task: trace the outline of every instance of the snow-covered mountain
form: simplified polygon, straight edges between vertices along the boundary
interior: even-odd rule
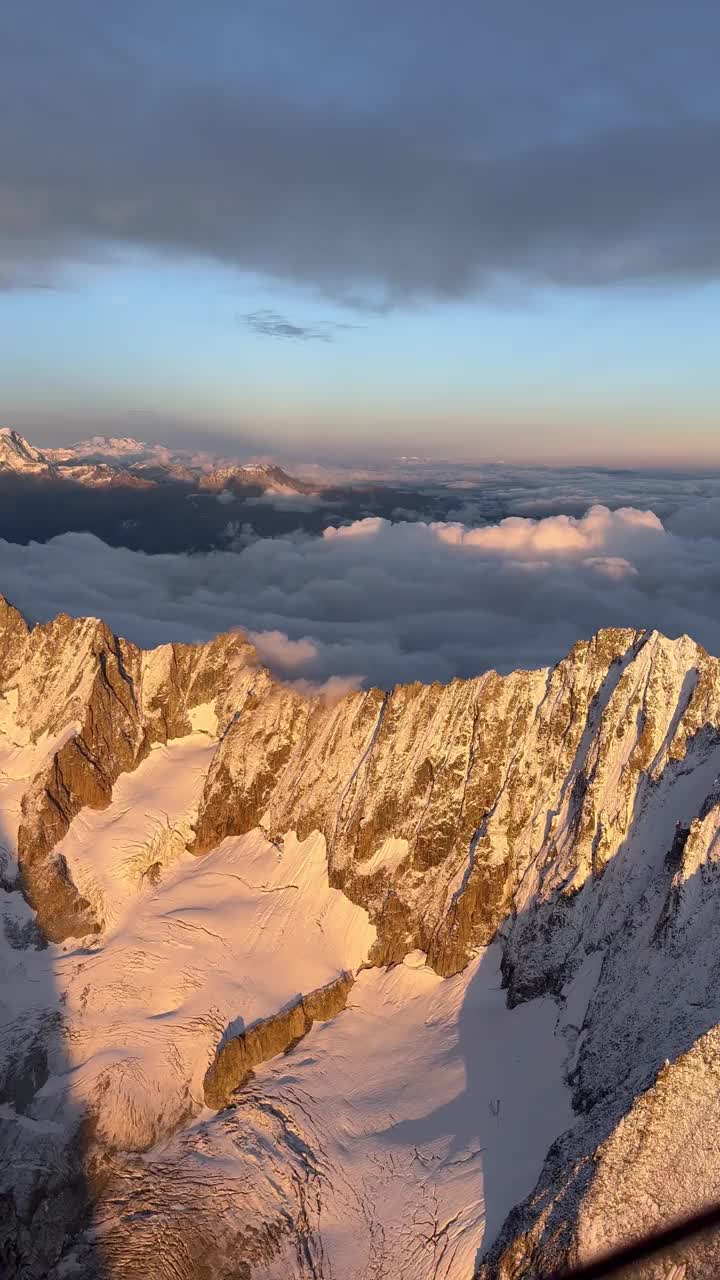
[[[162,461],[169,461],[172,456],[171,451],[160,445],[152,445],[132,437],[116,437],[104,435],[97,435],[70,445],[47,449],[47,454],[57,462],[121,464],[123,466],[130,462],[155,457]]]
[[[49,457],[29,444],[24,438],[12,429],[3,427],[0,431],[0,474],[29,475],[47,478],[57,478],[57,468]]]
[[[32,629],[5,603],[0,606],[0,843],[4,848],[0,1204],[0,1253],[9,1275],[174,1280],[212,1277],[444,1280],[542,1275],[718,1197],[720,1181],[716,1112],[720,1095],[720,1003],[715,935],[720,907],[720,664],[689,639],[610,629],[579,645],[555,668],[322,699],[274,682],[240,632],[143,653],[95,619],[60,618]],[[686,1280],[710,1273],[719,1246],[707,1236],[684,1254]]]
[[[277,465],[264,463],[232,464],[215,467],[201,478],[199,483],[201,488],[213,491],[244,489],[248,487],[256,487],[267,493],[289,496],[297,494],[310,494],[314,491],[312,487],[304,482],[290,476]]]
[[[202,453],[172,451],[161,444],[149,444],[131,437],[96,436],[67,446],[37,450],[16,432],[3,427],[0,431],[0,473],[51,480],[69,480],[88,488],[120,487],[149,488],[161,483],[178,483],[209,492],[258,492],[273,495],[306,495],[316,491],[310,485],[289,475],[275,464],[259,462],[243,463]]]

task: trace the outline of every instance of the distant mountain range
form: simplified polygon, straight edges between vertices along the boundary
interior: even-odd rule
[[[313,487],[289,475],[275,464],[262,462],[242,462],[216,458],[201,452],[172,451],[163,445],[149,444],[130,437],[96,436],[64,447],[39,450],[11,428],[0,428],[0,475],[38,479],[55,482],[64,480],[92,488],[120,487],[149,489],[162,484],[175,483],[192,486],[207,492],[253,493],[292,496],[313,494]]]
[[[152,554],[200,552],[229,547],[238,537],[283,535],[297,530],[320,535],[328,522],[339,517],[338,508],[349,507],[340,519],[366,513],[363,496],[321,488],[294,477],[273,462],[220,457],[201,451],[179,451],[127,437],[98,436],[62,447],[39,449],[10,427],[0,429],[0,541],[16,543],[43,542],[70,532],[90,533],[111,546],[122,546]],[[399,499],[389,488],[381,497],[389,510]]]
[[[200,552],[226,548],[251,537],[274,537],[299,532],[320,536],[326,527],[372,516],[395,520],[452,518],[460,498],[453,485],[434,485],[378,475],[342,481],[307,481],[291,474],[272,461],[221,456],[202,450],[180,450],[130,437],[99,435],[60,447],[39,449],[10,427],[0,428],[0,541],[16,543],[43,542],[70,532],[90,533],[111,546],[121,546],[151,554]],[[505,513],[492,496],[482,497],[479,490],[462,488],[463,502],[471,496],[483,502],[483,518],[498,519]]]

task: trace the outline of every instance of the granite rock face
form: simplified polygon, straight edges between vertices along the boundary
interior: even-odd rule
[[[222,736],[206,780],[192,848],[201,855],[227,837],[262,827],[272,839],[291,829],[301,838],[318,829],[325,836],[331,882],[368,909],[379,933],[375,959],[389,963],[419,946],[437,971],[446,975],[464,968],[473,947],[488,942],[506,915],[531,860],[547,847],[543,815],[562,808],[572,771],[573,822],[592,834],[597,786],[585,780],[576,755],[624,663],[636,668],[645,636],[627,631],[605,632],[577,649],[554,670],[485,676],[448,685],[414,685],[350,694],[333,703],[273,682],[239,632],[201,647],[169,645],[148,653],[112,635],[102,621],[61,618],[28,631],[15,611],[5,604],[1,644],[13,653],[2,671],[0,689],[17,700],[13,720],[30,741],[54,737],[59,744],[24,796],[17,851],[28,894],[50,940],[86,935],[98,925],[52,851],[82,807],[103,808],[119,775],[135,770],[153,745],[191,732],[193,711],[207,706]],[[630,718],[633,708],[623,704],[612,712]],[[681,750],[679,727],[672,750]]]
[[[646,638],[638,632],[603,632],[552,671],[520,672],[502,678],[494,673],[471,680],[431,686],[413,685],[351,694],[332,705],[277,687],[248,701],[225,734],[208,776],[194,846],[200,854],[223,838],[262,825],[272,837],[292,828],[302,836],[319,829],[326,839],[331,881],[368,909],[379,930],[377,960],[388,963],[419,946],[439,973],[450,974],[464,968],[473,947],[489,942],[508,911],[531,860],[545,847],[545,814],[561,808],[584,733],[589,742],[589,726],[623,666],[638,653]],[[593,802],[592,783],[584,808]]]

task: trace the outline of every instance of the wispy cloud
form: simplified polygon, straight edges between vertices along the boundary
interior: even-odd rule
[[[264,336],[289,340],[329,342],[333,340],[334,332],[337,326],[326,324],[316,327],[297,324],[277,311],[270,309],[260,309],[245,314],[240,317],[242,323],[254,333]]]
[[[239,318],[243,325],[258,335],[288,340],[332,342],[338,333],[363,327],[353,323],[333,321],[323,321],[315,326],[298,324],[274,309],[258,309],[251,312],[242,314]]]

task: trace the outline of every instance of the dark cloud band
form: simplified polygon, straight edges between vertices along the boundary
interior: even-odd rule
[[[178,3],[163,34],[155,6],[123,5],[122,20],[79,0],[62,7],[11,0],[0,17],[0,285],[53,278],[56,266],[108,242],[216,258],[234,266],[312,285],[331,295],[372,305],[427,295],[451,297],[501,288],[504,281],[596,286],[647,279],[672,281],[714,278],[720,268],[720,113],[716,78],[711,76],[707,53],[720,34],[720,12],[712,4],[605,6],[588,33],[563,2],[542,6],[519,4],[512,23],[489,17],[487,8],[462,2],[440,23],[438,6],[400,3],[389,19],[379,6],[333,6],[317,0],[298,13],[285,4],[216,6],[204,27],[193,25],[192,6]],[[303,332],[283,317],[255,317],[254,327],[277,336],[327,339],[325,331]],[[653,60],[640,56],[650,29],[659,35]]]

